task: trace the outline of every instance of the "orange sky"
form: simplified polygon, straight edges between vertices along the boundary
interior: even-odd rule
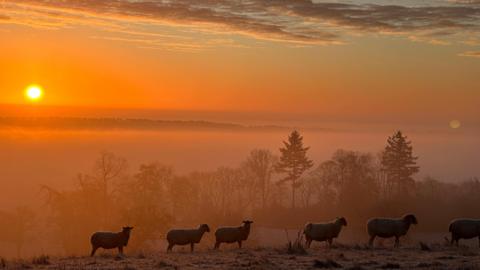
[[[337,7],[327,1],[296,2],[292,8],[278,4],[274,8],[254,0],[250,6],[234,5],[235,1],[221,1],[225,11],[221,13],[207,2],[202,5],[192,1],[182,0],[176,6],[148,5],[141,1],[134,5],[126,1],[65,1],[57,5],[44,0],[0,1],[0,104],[25,104],[23,89],[33,82],[45,88],[45,98],[37,105],[99,107],[199,111],[272,112],[315,115],[341,120],[376,119],[406,121],[421,118],[427,121],[449,121],[453,119],[475,123],[479,114],[480,94],[480,53],[479,25],[469,26],[480,21],[480,4],[457,1],[406,1],[402,9],[411,9],[406,15],[419,13],[447,15],[440,7],[451,9],[445,21],[437,21],[437,16],[427,19],[421,14],[406,21],[389,10],[383,1],[373,2],[379,7],[366,5],[366,1],[360,1],[340,7],[349,11],[339,17]],[[375,9],[354,15],[360,9]],[[263,11],[265,15],[255,15],[255,11]],[[378,15],[369,17],[369,12]]]

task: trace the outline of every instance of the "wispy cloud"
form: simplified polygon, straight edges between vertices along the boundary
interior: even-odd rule
[[[212,45],[211,40],[231,40],[230,38],[216,35],[241,35],[263,40],[269,40],[292,43],[299,45],[332,44],[341,43],[351,34],[386,34],[403,36],[412,40],[444,45],[449,43],[448,39],[462,35],[480,34],[480,7],[477,0],[468,0],[446,1],[442,4],[413,6],[391,5],[375,3],[359,4],[338,1],[334,2],[301,0],[178,0],[174,1],[166,0],[151,1],[109,0],[96,1],[86,0],[65,0],[61,1],[39,0],[7,0],[0,4],[0,9],[10,17],[10,22],[37,27],[60,28],[81,25],[93,26],[109,31],[115,31],[125,35],[117,38],[145,43],[144,39],[155,40],[162,42],[167,41],[154,35],[160,35],[165,37],[175,35],[175,39],[182,37],[190,42],[195,39],[199,46]],[[238,46],[243,45],[230,41],[226,44]],[[130,38],[129,35],[141,35],[141,38]],[[156,25],[156,28],[146,26]],[[197,36],[191,34],[192,30]],[[159,43],[153,42],[155,46]]]
[[[465,57],[471,57],[480,58],[480,51],[466,51],[468,52],[464,52],[458,55]]]

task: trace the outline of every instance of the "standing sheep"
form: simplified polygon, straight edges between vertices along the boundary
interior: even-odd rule
[[[470,239],[478,236],[479,244],[480,247],[480,219],[455,219],[450,223],[449,228],[449,232],[451,232],[451,242],[452,246],[455,241],[457,246],[459,239]]]
[[[250,232],[250,228],[253,221],[246,220],[242,222],[242,226],[236,227],[222,227],[217,229],[215,233],[216,241],[214,249],[218,249],[222,243],[233,243],[237,242],[240,249],[242,246],[242,241],[247,240]]]
[[[167,234],[167,240],[169,243],[167,250],[167,252],[172,251],[172,248],[176,245],[186,245],[190,244],[191,252],[195,251],[194,250],[194,244],[200,242],[205,232],[210,232],[210,227],[206,224],[202,224],[196,229],[178,229],[170,230]]]
[[[104,249],[111,249],[118,248],[119,254],[123,255],[123,247],[127,245],[129,240],[131,229],[132,231],[133,227],[123,227],[122,231],[117,233],[111,232],[98,232],[94,233],[91,237],[91,243],[92,247],[91,256],[93,257],[96,251],[100,247]]]
[[[399,219],[385,218],[374,218],[369,220],[367,224],[367,229],[370,236],[369,245],[373,247],[373,243],[376,236],[383,238],[395,237],[395,247],[399,247],[399,238],[407,233],[409,229],[411,224],[418,224],[416,217],[412,214],[408,214]]]
[[[337,238],[343,226],[347,226],[347,220],[343,217],[341,217],[331,222],[314,224],[316,223],[309,223],[305,225],[304,232],[306,240],[306,244],[308,248],[309,248],[313,240],[322,242],[327,240],[330,247],[334,238]]]

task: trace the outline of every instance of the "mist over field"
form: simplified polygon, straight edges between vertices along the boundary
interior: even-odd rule
[[[333,268],[353,270],[387,269],[480,270],[480,0],[203,0],[0,0],[0,269],[90,270],[209,269],[259,270]]]
[[[386,140],[395,129],[381,125],[359,126],[355,129],[342,126],[320,128],[273,125],[252,125],[205,122],[162,121],[100,118],[38,118],[5,118],[0,121],[0,147],[2,151],[0,158],[0,169],[3,181],[2,194],[0,198],[1,210],[8,213],[26,209],[32,211],[32,221],[36,225],[27,230],[25,237],[31,233],[43,235],[34,244],[22,247],[20,251],[14,251],[15,241],[5,236],[0,236],[0,248],[6,256],[33,256],[41,253],[62,254],[82,254],[82,250],[88,251],[87,239],[88,231],[81,233],[85,239],[75,239],[78,244],[66,249],[55,235],[51,198],[45,187],[56,192],[69,192],[78,188],[79,180],[95,171],[96,164],[103,153],[108,153],[125,162],[119,182],[135,179],[139,169],[146,164],[158,164],[172,170],[173,179],[196,179],[195,173],[214,175],[222,170],[240,167],[254,149],[264,149],[276,156],[280,155],[279,149],[293,129],[298,129],[302,134],[306,146],[310,147],[307,154],[314,162],[313,170],[328,160],[340,149],[378,156],[386,144]],[[415,175],[415,180],[433,179],[447,183],[459,184],[473,179],[480,174],[476,165],[480,155],[475,149],[479,149],[480,145],[474,129],[454,130],[450,128],[427,128],[417,127],[403,131],[413,143],[414,153],[418,157],[419,173]],[[216,216],[213,211],[206,219],[218,224],[226,223],[233,225],[244,217],[258,217],[253,241],[259,245],[283,246],[286,239],[282,229],[289,229],[292,238],[296,235],[296,228],[300,228],[308,220],[323,220],[333,218],[336,214],[318,204],[324,195],[319,194],[319,200],[312,193],[311,206],[302,206],[295,223],[284,221],[292,212],[288,211],[290,199],[286,191],[283,199],[270,206],[280,209],[257,212],[248,210],[242,214],[234,212],[229,218]],[[345,243],[364,242],[363,222],[359,216],[353,220],[352,228],[347,230],[341,240]],[[439,224],[433,226],[423,219],[421,229],[415,234],[417,238],[430,240],[443,238]],[[163,230],[176,225],[195,227],[203,218],[188,219],[172,216],[164,223],[157,226]],[[183,204],[184,211],[191,211],[193,206],[183,198],[175,204]],[[147,249],[163,249],[161,233],[155,244]],[[274,188],[281,177],[275,173],[271,180]],[[98,227],[115,229],[115,224],[122,225],[115,220],[111,225]],[[138,242],[134,249],[144,249]],[[400,214],[405,208],[401,207],[395,211]],[[288,188],[288,184],[283,184],[282,189]],[[87,228],[96,229],[89,224]],[[196,184],[203,185],[202,180]],[[200,212],[208,216],[207,212]]]
[[[0,147],[2,151],[0,158],[0,166],[3,179],[7,180],[3,188],[7,191],[0,199],[3,205],[14,205],[20,195],[25,200],[35,200],[39,185],[48,184],[60,187],[69,187],[77,173],[90,170],[95,159],[101,151],[109,151],[128,159],[129,168],[133,171],[141,164],[156,161],[173,166],[177,173],[186,173],[197,170],[212,170],[221,166],[234,166],[240,163],[252,149],[264,148],[276,153],[290,131],[287,127],[276,130],[266,130],[251,128],[232,130],[226,128],[198,130],[200,128],[193,127],[182,130],[144,130],[132,128],[117,130],[91,130],[87,129],[79,130],[50,129],[34,130],[23,127],[15,129],[0,129]],[[480,175],[478,164],[480,142],[475,132],[443,130],[432,130],[419,128],[407,133],[409,138],[415,142],[415,152],[419,157],[419,164],[422,168],[417,178],[430,176],[449,182],[457,182]],[[363,130],[307,130],[304,134],[307,145],[311,147],[310,156],[317,164],[327,159],[338,149],[354,150],[376,154],[384,147],[386,139],[394,130],[380,127],[373,131]]]

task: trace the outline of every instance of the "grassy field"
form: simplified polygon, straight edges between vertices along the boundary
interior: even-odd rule
[[[358,245],[338,245],[330,249],[321,245],[306,251],[300,248],[290,249],[286,247],[272,248],[247,248],[239,250],[231,247],[218,251],[206,249],[201,249],[194,253],[190,253],[186,248],[169,254],[161,252],[156,254],[128,253],[122,257],[117,256],[112,252],[105,252],[94,258],[86,257],[65,257],[61,258],[42,256],[27,260],[0,261],[0,268],[7,269],[98,269],[122,269],[126,270],[143,269],[323,269],[463,269],[480,269],[480,249],[464,246],[458,248],[441,245],[413,246],[407,246],[396,249],[384,247],[372,249]]]

